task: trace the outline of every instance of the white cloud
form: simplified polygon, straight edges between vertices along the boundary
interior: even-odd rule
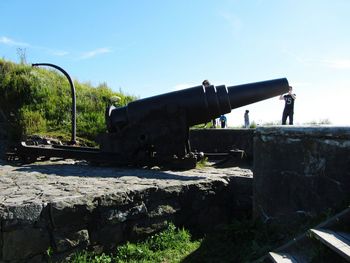
[[[108,48],[99,48],[97,49],[83,53],[81,57],[81,59],[86,59],[94,57],[98,55],[113,52]]]
[[[1,37],[0,38],[0,43],[3,44],[11,46],[23,46],[21,47],[31,46],[28,43],[20,42],[17,41],[7,37],[3,36]]]
[[[54,56],[65,56],[69,54],[69,52],[61,50],[57,50],[46,47],[33,45],[24,42],[20,42],[5,36],[1,36],[0,39],[0,44],[8,45],[9,46],[26,47],[48,53]]]

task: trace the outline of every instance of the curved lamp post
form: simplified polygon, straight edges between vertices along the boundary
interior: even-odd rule
[[[74,84],[71,78],[67,72],[65,70],[58,66],[53,64],[47,63],[36,63],[32,64],[33,67],[42,66],[47,66],[52,67],[60,71],[65,75],[69,82],[71,88],[72,104],[72,127],[71,142],[69,142],[73,145],[76,144],[76,94]]]

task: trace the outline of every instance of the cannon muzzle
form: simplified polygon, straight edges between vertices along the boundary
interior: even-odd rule
[[[266,81],[241,85],[228,87],[228,93],[230,100],[231,109],[233,109],[270,98],[288,92],[289,86],[288,82],[286,78],[277,79]]]

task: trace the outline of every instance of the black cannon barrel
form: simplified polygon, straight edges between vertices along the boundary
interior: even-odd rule
[[[182,90],[167,93],[131,102],[127,106],[115,109],[111,111],[108,120],[111,125],[121,128],[129,123],[136,123],[142,121],[149,121],[153,119],[158,119],[162,116],[171,116],[171,114],[186,114],[187,124],[189,126],[207,122],[223,114],[229,113],[233,109],[279,95],[288,91],[289,84],[286,78],[277,79],[228,87],[224,85],[204,87],[202,85]]]
[[[282,79],[277,79],[259,82],[228,87],[228,92],[230,100],[231,107],[232,109],[247,105],[276,96],[280,95],[280,94],[288,92],[289,85],[286,78],[280,78]]]

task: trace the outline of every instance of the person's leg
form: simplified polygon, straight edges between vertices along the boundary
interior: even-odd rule
[[[286,125],[286,123],[287,115],[288,115],[286,110],[283,111],[282,120],[282,125]]]
[[[292,125],[293,125],[293,117],[294,113],[292,110],[289,114],[289,124]]]

